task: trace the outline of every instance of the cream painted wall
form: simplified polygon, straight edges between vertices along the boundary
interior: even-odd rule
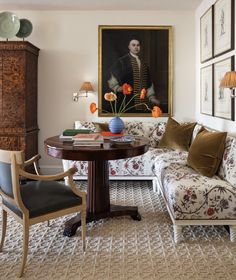
[[[39,151],[42,156],[40,164],[43,170],[47,168],[48,170],[60,167],[61,161],[46,156],[43,147],[43,142],[45,138],[53,135],[60,134],[63,129],[72,127],[73,120],[98,120],[97,116],[91,115],[89,111],[89,103],[92,101],[98,102],[97,92],[90,95],[87,99],[81,99],[77,102],[72,102],[72,93],[78,90],[84,80],[88,80],[92,82],[96,91],[98,86],[98,25],[172,25],[174,29],[173,48],[173,116],[180,121],[193,120],[195,116],[195,45],[194,12],[165,11],[72,11],[14,11],[19,18],[27,18],[31,20],[34,27],[33,31],[28,40],[41,49],[39,57],[38,90],[38,121],[40,130],[39,133]],[[99,121],[107,120],[107,118],[99,118]],[[156,119],[147,118],[150,122]]]
[[[200,113],[200,70],[199,70],[202,66],[206,66],[226,58],[235,55],[235,50],[229,52],[223,55],[213,59],[208,62],[201,64],[200,61],[200,18],[210,7],[212,5],[217,1],[213,0],[204,0],[201,4],[196,11],[195,15],[196,37],[196,109],[195,107],[196,113],[196,118],[198,122],[209,127],[222,131],[226,131],[230,134],[232,135],[236,135],[236,121],[225,120],[223,119],[205,115],[201,114]]]

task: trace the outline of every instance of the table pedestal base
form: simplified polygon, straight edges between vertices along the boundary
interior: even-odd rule
[[[88,213],[87,214],[86,222],[88,223],[94,221],[104,218],[109,218],[121,216],[129,216],[133,219],[139,221],[141,220],[141,216],[138,212],[138,207],[133,206],[129,206],[111,205],[110,207],[110,211],[108,212],[94,214]],[[81,224],[80,214],[77,215],[65,223],[65,228],[63,234],[65,236],[71,237],[71,236],[75,235],[77,229]]]
[[[98,220],[104,218],[122,216],[126,215],[130,216],[135,220],[141,220],[141,216],[138,212],[138,208],[134,206],[126,206],[110,205],[109,182],[109,178],[108,161],[104,160],[97,160],[93,161],[88,161],[88,177],[87,200],[87,217],[86,219],[87,223]],[[64,235],[67,236],[73,236],[78,228],[81,224],[80,215],[78,215],[66,222],[65,226]]]

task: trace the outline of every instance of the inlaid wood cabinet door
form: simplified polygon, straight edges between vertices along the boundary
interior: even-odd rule
[[[1,41],[0,44],[0,148],[12,150],[24,150],[27,159],[34,155],[38,152],[38,134],[37,111],[37,79],[38,57],[39,49],[28,42],[20,41]]]

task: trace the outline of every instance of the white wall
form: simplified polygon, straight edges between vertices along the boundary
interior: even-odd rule
[[[200,113],[200,69],[202,66],[206,66],[231,56],[235,55],[235,50],[229,52],[223,55],[213,59],[205,63],[201,64],[200,61],[200,18],[210,7],[212,5],[217,1],[213,0],[204,0],[201,4],[196,11],[195,15],[196,37],[196,109],[195,107],[196,113],[196,118],[198,122],[203,124],[204,125],[214,129],[222,131],[226,131],[230,134],[232,135],[236,135],[236,121],[225,120],[220,118],[205,115]]]
[[[84,80],[92,81],[96,91],[97,91],[98,81],[98,25],[173,25],[173,43],[173,116],[180,121],[193,120],[195,116],[195,47],[194,12],[166,11],[53,11],[14,11],[19,18],[28,18],[33,24],[34,29],[28,40],[41,49],[39,56],[39,64],[38,105],[39,139],[39,151],[42,156],[40,164],[42,168],[57,166],[61,164],[59,160],[53,159],[45,155],[43,144],[44,139],[51,136],[62,133],[63,129],[72,127],[73,120],[93,120],[98,119],[97,116],[91,115],[89,111],[89,105],[91,101],[98,101],[97,92],[92,94],[86,99],[79,99],[79,102],[72,102],[72,93],[78,90]],[[155,121],[154,119],[148,118],[149,121]],[[100,121],[105,119],[99,118]]]

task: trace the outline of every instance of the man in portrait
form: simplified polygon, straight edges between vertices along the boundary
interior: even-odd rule
[[[153,83],[151,79],[149,68],[147,64],[140,55],[141,51],[141,42],[138,38],[134,37],[129,40],[128,45],[128,53],[119,58],[111,67],[109,71],[109,78],[107,82],[109,87],[113,92],[117,94],[117,103],[118,111],[121,103],[123,106],[127,104],[130,109],[125,112],[131,113],[144,112],[148,112],[147,106],[138,104],[145,103],[150,109],[155,105],[160,105],[160,101],[156,97]],[[130,94],[126,95],[125,104],[122,104],[123,101],[124,85],[125,84],[131,85],[132,91]],[[144,99],[140,99],[140,93],[145,90],[145,95]]]

